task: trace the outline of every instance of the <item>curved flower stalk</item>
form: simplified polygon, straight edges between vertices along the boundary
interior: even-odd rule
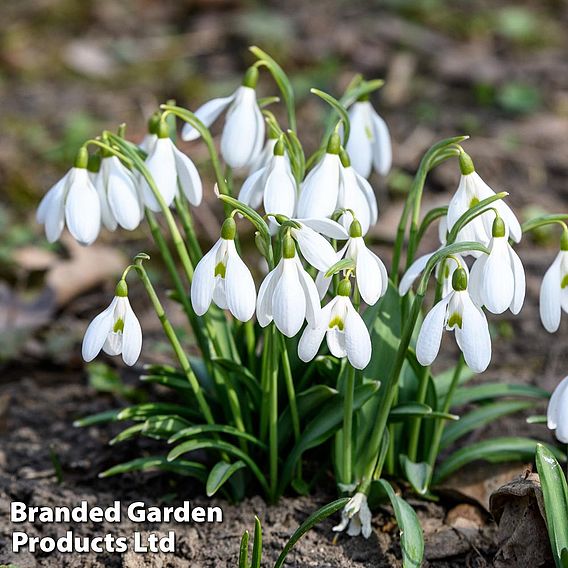
[[[307,326],[302,334],[298,347],[298,354],[300,359],[305,362],[311,361],[316,355],[325,336],[330,351],[335,357],[342,358],[346,357],[351,365],[356,369],[364,369],[370,361],[372,348],[368,330],[362,318],[353,306],[350,298],[351,286],[349,279],[343,279],[338,286],[338,294],[322,309],[314,327]]]
[[[101,207],[99,197],[87,171],[88,159],[88,152],[84,146],[79,151],[73,167],[49,190],[40,203],[36,216],[38,223],[44,224],[47,240],[52,243],[58,240],[66,224],[72,236],[82,245],[91,245],[96,239],[100,231],[101,223]]]
[[[276,213],[289,217],[293,217],[296,205],[297,196],[296,183],[290,167],[290,163],[284,152],[284,142],[280,139],[274,147],[273,154],[264,166],[254,172],[245,180],[238,197],[240,201],[256,209],[262,204],[266,213]]]
[[[197,315],[202,316],[209,308],[212,301],[221,309],[228,309],[234,317],[242,321],[247,321],[251,319],[254,313],[256,300],[256,290],[252,276],[248,268],[239,256],[235,246],[236,225],[234,219],[231,217],[226,219],[221,230],[221,237],[203,257],[196,266],[191,287],[191,302]]]
[[[390,133],[385,121],[377,113],[369,101],[367,95],[354,103],[349,110],[349,116],[351,129],[349,139],[346,146],[347,151],[351,157],[354,169],[364,178],[368,178],[372,168],[382,177],[389,173],[392,162],[392,149]]]
[[[285,236],[284,241],[282,258],[275,269],[266,276],[259,289],[257,304],[257,317],[260,325],[265,328],[272,320],[281,332],[288,337],[292,337],[297,334],[306,319],[310,326],[314,327],[321,312],[320,303],[315,283],[303,267],[296,253],[294,242],[290,236]]]
[[[118,225],[127,230],[133,230],[137,228],[144,216],[144,207],[137,189],[137,185],[134,175],[120,161],[118,157],[111,155],[105,156],[103,155],[98,173],[95,178],[95,186],[100,197],[102,221],[105,227],[110,231],[114,231]]]
[[[560,443],[568,444],[568,377],[565,377],[557,386],[553,392],[548,404],[547,413],[547,427],[551,430],[555,430],[555,435]]]
[[[560,325],[561,315],[562,310],[568,314],[568,230],[564,230],[562,237],[560,250],[552,264],[548,269],[543,279],[540,292],[540,316],[543,325],[548,332],[553,333],[557,331]]]
[[[441,245],[437,250],[432,253],[428,253],[418,258],[412,263],[403,276],[399,285],[399,295],[403,296],[407,294],[415,281],[422,273],[432,256],[446,245],[447,223],[445,216],[440,219],[438,233]],[[457,262],[450,262],[446,260],[438,263],[435,270],[435,275],[436,279],[441,285],[441,297],[444,297],[452,291],[452,279],[455,271],[460,265],[469,277],[469,271],[461,254],[453,254]]]
[[[490,253],[479,257],[472,266],[469,287],[472,298],[477,305],[484,306],[492,313],[499,314],[509,309],[515,315],[519,313],[524,301],[526,284],[524,270],[521,260],[509,244],[507,227],[501,218],[497,216],[493,222],[492,237],[488,245]]]
[[[140,324],[128,301],[128,289],[125,281],[121,279],[116,288],[115,296],[108,308],[92,320],[88,327],[83,340],[82,349],[83,359],[87,362],[92,361],[102,350],[112,356],[121,355],[124,362],[130,366],[134,365],[140,356],[142,345],[142,333]]]
[[[468,278],[464,269],[460,267],[454,273],[452,281],[453,290],[432,308],[425,318],[419,333],[416,348],[416,355],[420,365],[427,366],[432,364],[436,358],[440,348],[443,330],[454,331],[457,343],[464,356],[465,361],[474,373],[482,373],[488,366],[491,359],[491,340],[486,316],[481,309],[474,304],[468,292]]]
[[[462,151],[459,157],[461,173],[460,183],[456,192],[449,203],[448,212],[448,229],[452,230],[453,226],[463,214],[483,200],[497,194],[484,182],[474,169],[473,162],[468,154]],[[457,242],[472,241],[487,245],[492,237],[492,217],[489,208],[487,212],[479,215],[462,228],[457,237]],[[504,222],[513,241],[519,243],[522,236],[521,227],[515,215],[508,205],[501,200],[497,200],[492,205]],[[475,252],[473,256],[479,256]]]
[[[258,69],[253,66],[248,69],[242,84],[233,94],[228,97],[214,99],[206,103],[195,111],[196,116],[208,128],[226,108],[227,114],[221,138],[221,154],[228,165],[235,168],[242,167],[250,167],[260,154],[264,142],[265,130],[265,122],[258,104],[255,90],[258,79]],[[198,131],[189,124],[185,124],[181,135],[183,140],[189,141],[198,139],[200,135]]]
[[[343,258],[352,260],[355,267],[355,276],[358,289],[363,300],[369,305],[373,305],[385,294],[388,287],[388,276],[386,268],[380,258],[367,248],[363,238],[360,224],[357,219],[351,222],[348,242],[336,253],[336,263]],[[316,278],[316,282],[320,298],[323,298],[328,291],[332,276],[326,276],[325,272],[320,271]]]
[[[157,137],[146,159],[146,166],[154,181],[165,203],[169,208],[179,191],[178,186],[191,204],[197,206],[201,203],[202,195],[202,183],[198,172],[195,166],[188,156],[178,150],[169,136],[169,127],[163,119],[158,128]],[[143,198],[146,206],[154,212],[161,212],[161,207],[147,181],[143,177],[140,181]]]
[[[347,503],[341,512],[341,521],[338,525],[334,526],[332,530],[336,532],[343,532],[347,527],[347,534],[350,536],[359,536],[361,533],[364,538],[368,539],[372,533],[372,525],[371,527],[372,515],[367,502],[367,495],[362,492],[357,492]]]

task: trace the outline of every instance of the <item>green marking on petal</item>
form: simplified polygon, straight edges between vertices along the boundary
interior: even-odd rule
[[[568,274],[566,274],[563,278],[561,282],[561,288],[563,289],[567,287],[568,287]]]
[[[469,207],[470,209],[476,206],[480,201],[477,197],[473,197],[470,202]]]
[[[118,333],[122,333],[124,329],[124,322],[122,318],[119,318],[115,323],[113,328],[113,332]]]
[[[329,324],[329,328],[332,329],[336,327],[341,331],[343,331],[344,327],[344,323],[343,321],[339,316],[335,316],[330,320]]]
[[[444,269],[445,274],[445,278],[448,279],[450,276],[450,267],[446,262],[445,267],[445,271]]]
[[[368,125],[366,125],[364,130],[365,132],[365,134],[370,141],[373,141],[373,133],[371,129]]]
[[[226,273],[226,269],[225,265],[221,262],[219,262],[216,266],[214,276],[221,276],[224,280]]]
[[[452,328],[456,326],[460,328],[461,330],[462,326],[462,318],[460,314],[456,312],[454,312],[450,317],[448,321],[448,325],[451,329]]]

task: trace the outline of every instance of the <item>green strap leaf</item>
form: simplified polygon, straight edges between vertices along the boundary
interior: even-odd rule
[[[246,467],[245,461],[240,460],[231,464],[224,461],[219,461],[211,470],[207,479],[206,486],[206,492],[208,497],[212,497],[229,479],[234,473],[241,469]]]
[[[282,552],[275,563],[274,568],[281,568],[288,554],[303,535],[307,532],[315,525],[344,507],[349,502],[349,498],[342,498],[326,505],[308,517],[293,534],[286,544]]]
[[[396,519],[400,529],[401,545],[404,568],[416,568],[422,565],[424,553],[424,542],[423,533],[417,515],[411,506],[401,497],[396,494],[389,483],[385,480],[380,479],[378,482],[387,494],[393,507]]]
[[[207,468],[202,464],[197,462],[185,460],[179,460],[174,463],[169,462],[164,456],[152,456],[150,457],[138,458],[112,467],[99,474],[99,478],[106,478],[116,475],[138,471],[147,471],[158,470],[170,472],[186,476],[194,477],[204,482],[207,476]]]
[[[439,483],[457,470],[477,460],[483,460],[492,463],[498,463],[510,461],[523,461],[533,459],[538,441],[524,437],[500,437],[495,439],[485,440],[465,447],[453,453],[435,469],[434,483]],[[566,462],[566,456],[557,449],[547,446],[556,458]]]
[[[343,125],[343,146],[346,146],[349,138],[350,132],[350,122],[348,114],[346,109],[341,102],[336,99],[332,96],[325,92],[315,88],[313,88],[309,91],[319,97],[329,104],[339,115],[341,121]]]
[[[568,547],[568,489],[566,479],[561,467],[553,453],[543,445],[537,443],[536,452],[536,464],[539,475],[543,493],[546,517],[548,531],[554,557],[557,568],[563,568],[567,565],[562,560],[567,558],[564,552]]]
[[[248,557],[248,548],[249,534],[248,530],[245,530],[242,535],[239,554],[239,568],[249,568]]]
[[[109,445],[112,446],[122,442],[136,437],[141,434],[144,428],[144,423],[138,423],[127,428],[123,430],[109,441]]]
[[[328,278],[341,271],[346,270],[355,270],[355,262],[351,259],[342,259],[330,267],[325,274],[325,277]]]
[[[542,388],[530,385],[499,383],[487,383],[470,387],[463,387],[457,389],[452,400],[452,406],[454,407],[484,400],[505,397],[528,397],[542,399],[549,399],[550,393]]]
[[[421,462],[417,463],[410,460],[407,455],[403,455],[399,458],[407,479],[413,488],[418,494],[423,495],[427,493],[432,471],[431,466],[425,462]]]
[[[433,418],[450,420],[455,421],[460,420],[459,416],[453,414],[435,411],[433,411],[431,407],[423,403],[413,403],[405,403],[392,408],[389,415],[389,421],[393,422],[402,420],[406,418],[416,417],[425,418]]]
[[[259,516],[255,516],[255,527],[253,543],[253,547],[251,563],[251,568],[260,568],[261,564],[262,556],[262,529],[260,521],[258,517]]]
[[[73,424],[76,427],[85,427],[117,421],[118,420],[118,416],[122,411],[124,409],[113,409],[106,411],[88,416],[74,421]]]
[[[234,427],[227,425],[220,425],[216,424],[212,425],[206,424],[204,425],[195,425],[186,427],[176,432],[169,438],[168,443],[174,443],[182,439],[189,438],[205,433],[222,433],[247,440],[263,448],[267,448],[264,443],[254,436],[246,432],[241,431]]]
[[[200,416],[195,411],[184,406],[171,403],[144,403],[142,404],[135,405],[122,409],[117,416],[117,420],[137,420],[135,421],[143,420],[156,415],[178,415],[193,418]]]

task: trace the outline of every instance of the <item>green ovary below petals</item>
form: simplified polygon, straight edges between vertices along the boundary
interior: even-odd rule
[[[342,319],[338,316],[334,316],[329,323],[329,328],[332,329],[336,327],[341,331],[343,331],[344,327],[344,323]]]
[[[460,314],[456,312],[450,316],[450,317],[448,321],[448,327],[452,328],[456,326],[460,328],[461,330],[462,326],[462,318]]]
[[[564,288],[568,287],[568,274],[566,274],[563,278],[561,282],[561,289],[566,289]]]
[[[226,274],[226,269],[225,265],[221,262],[219,262],[216,266],[214,276],[219,276],[224,279]]]
[[[480,201],[477,197],[473,197],[470,202],[469,207],[470,209],[476,206]]]
[[[119,318],[115,323],[113,328],[113,332],[118,333],[122,333],[124,329],[124,322],[122,318]]]

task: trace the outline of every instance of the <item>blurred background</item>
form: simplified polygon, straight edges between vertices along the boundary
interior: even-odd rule
[[[268,2],[209,0],[23,0],[0,3],[0,364],[7,379],[19,379],[26,369],[80,369],[78,344],[89,318],[108,302],[117,275],[131,255],[148,246],[145,231],[103,233],[95,245],[84,250],[65,238],[61,244],[48,245],[33,217],[40,198],[68,168],[80,143],[87,138],[126,121],[128,136],[135,141],[143,137],[148,116],[167,98],[193,110],[210,97],[230,94],[253,59],[246,47],[255,43],[274,56],[291,76],[299,104],[299,134],[309,152],[317,147],[328,108],[308,91],[312,85],[338,96],[356,71],[369,78],[385,78],[386,86],[373,96],[373,103],[390,126],[394,145],[394,167],[387,179],[374,178],[382,215],[372,237],[379,253],[387,260],[402,200],[423,152],[437,139],[458,134],[472,135],[466,146],[483,178],[497,191],[510,190],[510,200],[521,218],[567,209],[568,141],[568,3],[557,0],[516,2],[473,0],[300,1]],[[566,324],[552,342],[538,321],[537,305],[539,281],[558,250],[557,232],[527,237],[519,250],[529,272],[527,305],[520,319],[493,318],[496,335],[512,339],[512,343],[496,343],[494,374],[507,373],[551,389],[566,372],[565,348]],[[181,146],[203,170],[207,202],[195,212],[203,241],[217,237],[218,225],[205,147],[198,142]],[[458,184],[457,163],[439,168],[428,181],[425,207],[446,203]],[[168,359],[157,322],[140,297],[140,311],[150,339],[154,329],[156,341],[146,343],[144,360]],[[259,88],[262,96],[277,94],[270,76],[263,75]],[[436,246],[434,233],[424,248]],[[159,266],[154,265],[154,278],[160,279]]]

